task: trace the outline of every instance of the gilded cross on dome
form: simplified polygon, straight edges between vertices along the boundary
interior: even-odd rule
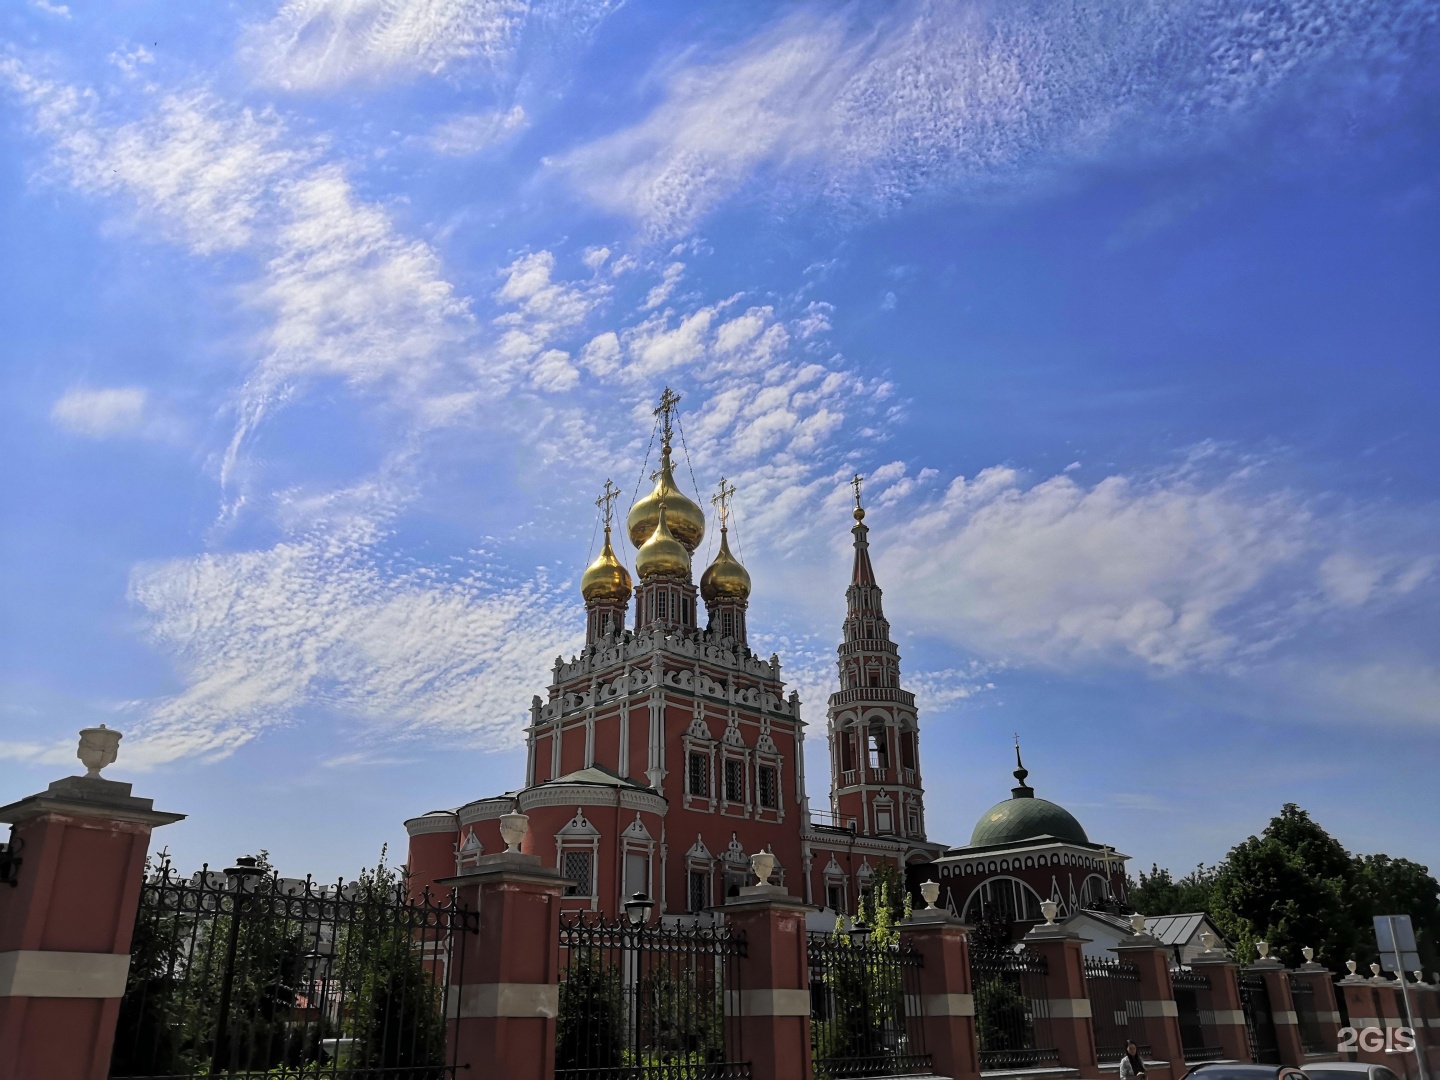
[[[862,521],[864,517],[864,510],[861,501],[861,493],[863,476],[857,472],[849,482],[854,491],[855,507],[853,515],[857,521]]]
[[[622,492],[615,487],[611,479],[607,478],[603,494],[597,499],[595,504],[602,509],[605,530],[611,530],[613,519],[613,504]]]
[[[658,406],[654,411],[654,415],[661,420],[663,442],[668,446],[672,440],[672,425],[673,415],[681,399],[680,395],[674,393],[667,385],[661,395]]]
[[[726,478],[722,476],[719,482],[717,494],[711,498],[711,502],[716,508],[722,529],[727,528],[730,511],[730,500],[737,491],[732,483],[727,486]]]

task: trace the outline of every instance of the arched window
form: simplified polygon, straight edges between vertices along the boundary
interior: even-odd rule
[[[967,922],[977,921],[983,917],[1001,917],[1010,922],[1033,920],[1037,921],[1044,917],[1040,908],[1040,897],[1031,887],[1015,878],[1003,877],[982,882],[970,894],[962,914],[962,919]]]

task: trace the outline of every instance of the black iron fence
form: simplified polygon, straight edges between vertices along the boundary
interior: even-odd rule
[[[848,1078],[924,1074],[932,1071],[931,1057],[925,1049],[919,980],[922,957],[906,944],[886,944],[849,934],[812,933],[807,937],[811,1002],[811,1044],[814,1073],[817,1078]]]
[[[309,879],[285,879],[251,857],[222,872],[200,871],[186,879],[165,860],[148,873],[142,886],[127,986],[121,1004],[110,1077],[131,1080],[190,1080],[195,1077],[254,1078],[325,1078],[437,1080],[453,1076],[458,1063],[446,1053],[447,966],[460,960],[459,937],[478,928],[478,917],[449,900],[409,897],[402,877],[382,865],[356,882],[322,886]]]
[[[1212,1001],[1209,975],[1187,968],[1171,968],[1172,993],[1176,1006],[1185,1063],[1190,1064],[1223,1059],[1225,1053],[1220,1043]]]
[[[1274,1024],[1274,1018],[1267,987],[1262,974],[1245,972],[1239,976],[1239,988],[1252,1058],[1254,1062],[1261,1064],[1280,1064],[1280,1056]]]
[[[1020,946],[1007,946],[975,949],[971,951],[971,974],[975,1005],[975,1024],[981,1070],[1034,1067],[1059,1062],[1059,1053],[1051,1031],[1049,1005],[1044,985],[1047,968],[1045,959]]]
[[[633,925],[625,918],[613,921],[591,916],[563,916],[560,931],[562,978],[559,993],[556,1074],[560,1080],[726,1080],[751,1076],[741,1051],[735,971],[737,959],[745,955],[745,941],[724,926],[676,925]]]
[[[1102,1064],[1116,1064],[1124,1054],[1127,1041],[1135,1041],[1143,1056],[1150,1054],[1150,1047],[1144,1041],[1139,969],[1132,963],[1120,960],[1086,956],[1083,960],[1087,994],[1091,1004],[1093,1028],[1098,1061]]]
[[[1316,1003],[1316,992],[1313,980],[1309,977],[1293,978],[1289,982],[1297,1020],[1298,1032],[1303,1051],[1308,1055],[1318,1055],[1334,1052],[1334,1047],[1327,1045],[1324,1027],[1321,1022]]]

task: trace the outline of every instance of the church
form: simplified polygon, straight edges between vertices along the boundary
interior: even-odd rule
[[[830,785],[828,813],[813,813],[806,788],[805,727],[798,694],[786,690],[779,656],[759,657],[750,649],[747,616],[752,580],[729,546],[731,488],[723,480],[711,501],[720,533],[716,554],[695,583],[692,560],[711,522],[676,482],[673,441],[679,397],[666,388],[655,411],[660,457],[653,490],[632,505],[623,525],[636,552],[634,578],[617,556],[612,539],[617,491],[609,481],[599,501],[605,535],[599,555],[580,578],[586,620],[585,647],[569,661],[557,656],[546,693],[533,699],[526,731],[526,773],[520,789],[407,820],[411,882],[417,890],[454,875],[483,855],[503,851],[501,817],[518,811],[529,818],[522,849],[569,880],[563,905],[617,917],[626,899],[643,892],[661,917],[702,914],[751,883],[749,855],[766,849],[777,858],[771,881],[818,908],[850,914],[885,865],[912,881],[939,879],[945,904],[968,919],[987,913],[1020,922],[1039,919],[1041,899],[1055,899],[1065,913],[1124,888],[1123,856],[1092,844],[1073,816],[1054,804],[1033,797],[1020,768],[1014,798],[988,811],[966,847],[950,848],[927,837],[918,711],[904,683],[871,558],[859,477],[854,482],[853,558],[838,656],[838,684],[827,709]]]

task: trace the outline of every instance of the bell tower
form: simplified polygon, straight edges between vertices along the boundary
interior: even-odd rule
[[[838,824],[850,826],[862,835],[893,836],[916,842],[925,842],[923,791],[919,761],[918,718],[913,694],[901,687],[898,650],[892,641],[870,555],[861,490],[863,478],[857,474],[852,480],[855,501],[853,535],[854,553],[842,642],[838,647],[839,691],[831,695],[826,715],[832,767],[832,809]]]

